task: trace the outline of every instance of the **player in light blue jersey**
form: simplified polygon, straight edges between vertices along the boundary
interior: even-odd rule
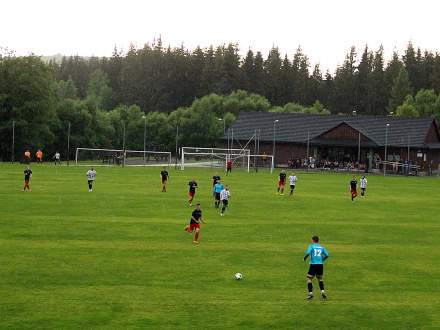
[[[223,184],[222,184],[219,179],[216,184],[215,184],[213,189],[214,191],[215,204],[215,208],[219,208],[220,202],[220,194],[221,192],[224,188]]]
[[[308,294],[307,299],[313,299],[313,286],[312,281],[315,276],[318,280],[321,291],[321,297],[325,300],[326,296],[324,289],[323,274],[323,266],[324,262],[329,256],[329,255],[325,248],[319,244],[319,236],[312,236],[312,243],[308,247],[305,255],[304,256],[304,260],[305,262],[309,256],[310,258],[310,265],[309,270],[307,276]]]

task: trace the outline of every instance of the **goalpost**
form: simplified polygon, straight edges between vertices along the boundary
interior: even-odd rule
[[[252,154],[254,155],[250,155],[250,166],[256,171],[258,171],[258,169],[269,169],[271,174],[272,172],[273,174],[274,166],[274,157],[273,155],[261,154],[255,155],[257,154]]]
[[[228,159],[232,161],[233,167],[241,167],[245,169],[249,172],[250,168],[251,158],[250,149],[236,149],[214,148],[190,147],[181,147],[181,170],[184,170],[185,166],[196,167],[226,168]]]
[[[146,151],[114,149],[83,148],[77,148],[75,156],[75,165],[83,165],[106,166],[114,165],[119,166],[170,166],[172,157],[171,152],[155,151]]]

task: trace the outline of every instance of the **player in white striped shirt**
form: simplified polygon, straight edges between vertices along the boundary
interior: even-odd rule
[[[291,174],[289,177],[290,192],[289,196],[292,196],[294,191],[297,180],[296,174],[292,173]]]
[[[93,168],[93,167],[89,170],[88,170],[86,175],[87,175],[88,184],[89,188],[89,192],[92,192],[92,186],[94,182],[96,176],[96,172]]]
[[[228,188],[228,186],[225,186],[223,190],[220,193],[220,198],[222,205],[221,216],[224,216],[224,213],[226,209],[228,206],[228,201],[230,196],[230,192]]]
[[[365,192],[367,187],[367,180],[365,176],[363,176],[360,181],[361,195],[361,196],[365,196]]]

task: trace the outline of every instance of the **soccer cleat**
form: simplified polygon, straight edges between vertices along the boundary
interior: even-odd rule
[[[328,298],[327,297],[325,293],[323,292],[325,291],[321,291],[321,297],[324,299]]]
[[[199,244],[199,242],[197,241],[193,241],[194,244]]]
[[[306,298],[308,300],[314,299],[312,298],[314,297],[313,293],[309,293]]]
[[[222,216],[224,216],[224,214],[222,213],[219,214]]]

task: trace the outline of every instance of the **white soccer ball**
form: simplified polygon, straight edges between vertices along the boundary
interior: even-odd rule
[[[235,280],[241,280],[243,277],[244,276],[240,273],[236,273],[234,276]]]

